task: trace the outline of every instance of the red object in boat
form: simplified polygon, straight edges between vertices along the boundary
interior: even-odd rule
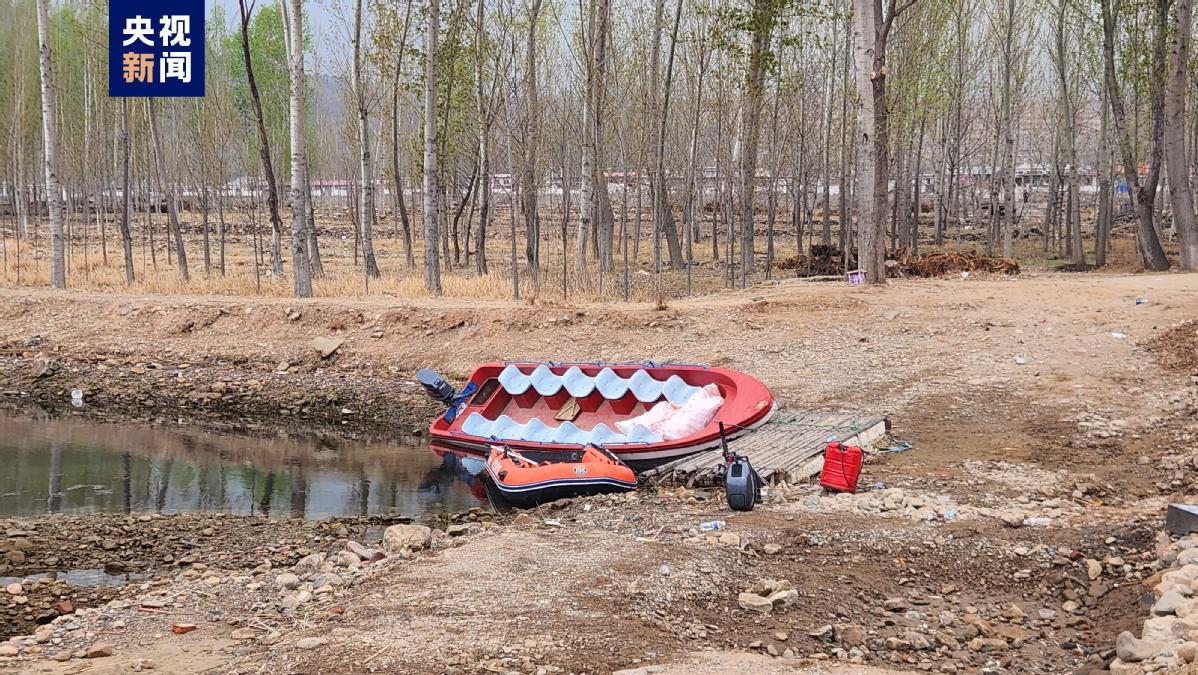
[[[719,422],[724,423],[729,441],[748,433],[768,421],[775,409],[773,396],[759,380],[742,372],[696,365],[647,364],[496,362],[478,367],[448,412],[431,423],[429,432],[434,442],[445,447],[485,455],[493,445],[503,444],[517,451],[577,451],[589,445],[598,445],[639,469],[720,446]],[[724,400],[706,426],[691,435],[667,440],[641,427],[628,434],[619,433],[617,423],[642,415],[662,400],[683,401],[706,385],[714,385]]]
[[[828,442],[824,458],[824,463],[820,478],[820,485],[830,491],[855,493],[856,491],[864,455],[863,450],[859,447],[845,445],[837,441]]]
[[[486,471],[504,497],[515,506],[534,506],[563,498],[636,490],[637,480],[633,470],[606,450],[592,446],[576,451],[516,451],[506,447],[495,446],[491,450],[486,463]]]

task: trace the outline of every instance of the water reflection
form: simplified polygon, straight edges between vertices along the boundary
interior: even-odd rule
[[[479,504],[474,476],[461,469],[461,459],[432,453],[427,446],[330,438],[310,439],[240,436],[199,431],[110,424],[74,419],[34,419],[0,415],[0,516],[48,513],[217,511],[307,518],[388,513],[409,515],[462,510]]]

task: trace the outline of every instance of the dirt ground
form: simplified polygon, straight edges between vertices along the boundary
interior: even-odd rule
[[[343,588],[282,612],[272,575],[235,555],[213,556],[197,574],[174,562],[122,591],[122,602],[58,623],[60,643],[26,645],[0,669],[37,672],[122,672],[152,663],[171,672],[453,672],[606,673],[621,669],[674,673],[775,672],[1090,672],[1110,661],[1115,634],[1140,622],[1142,582],[1154,573],[1156,540],[1167,501],[1193,498],[1198,392],[1188,361],[1159,346],[1187,333],[1175,327],[1198,316],[1198,275],[1033,274],[902,281],[876,289],[786,279],[737,293],[671,302],[670,307],[381,298],[303,301],[205,296],[144,296],[0,289],[0,401],[7,406],[176,424],[339,429],[360,436],[417,434],[432,412],[409,379],[423,365],[461,379],[479,362],[500,359],[702,361],[759,376],[785,407],[850,408],[885,415],[912,450],[870,458],[861,482],[876,489],[854,497],[827,497],[811,484],[775,487],[767,504],[750,514],[730,514],[717,493],[646,486],[632,500],[595,498],[470,525],[466,532],[434,534],[431,550],[378,563]],[[742,608],[739,593],[778,582],[797,592],[769,614]],[[337,551],[357,530],[327,534],[328,522],[309,550]],[[100,640],[115,645],[114,657],[78,660],[70,654]],[[318,336],[342,341],[336,353],[323,359],[310,344]],[[171,600],[157,612],[138,611],[139,600],[152,594]],[[293,547],[268,557],[276,568],[295,563]],[[728,531],[704,535],[698,523],[726,519]],[[195,622],[197,631],[174,636],[168,626],[175,621]],[[69,409],[69,391],[84,390],[84,411]]]

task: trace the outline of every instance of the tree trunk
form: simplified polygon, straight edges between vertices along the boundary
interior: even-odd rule
[[[151,97],[147,99],[149,110],[149,123],[154,151],[154,162],[159,183],[164,188],[168,215],[168,226],[175,245],[178,267],[184,282],[189,279],[188,264],[176,206],[174,180],[166,171],[161,136],[155,108],[155,99]]]
[[[526,258],[534,284],[539,280],[540,222],[538,212],[538,193],[539,178],[537,170],[541,128],[541,118],[536,53],[536,37],[542,0],[532,0],[529,12],[525,74],[525,92],[528,108],[528,116],[525,122],[524,156],[522,160],[522,175],[520,181],[523,187],[521,201],[526,233]]]
[[[1127,119],[1114,64],[1116,21],[1112,0],[1100,0],[1103,34],[1104,70],[1125,178],[1138,216],[1137,236],[1143,265],[1147,270],[1160,271],[1168,269],[1169,263],[1159,240],[1154,224],[1153,202],[1155,198],[1159,173],[1159,143],[1154,142],[1153,160],[1147,185],[1139,185],[1132,137],[1128,128]],[[1158,107],[1160,87],[1154,87],[1154,113],[1164,105]]]
[[[305,176],[308,165],[306,154],[304,127],[304,57],[302,7],[303,0],[289,0],[291,9],[288,18],[291,50],[289,54],[290,94],[289,120],[291,153],[291,190],[292,220],[291,229],[293,268],[293,292],[296,297],[312,297],[312,291],[307,242],[307,201],[310,197]]]
[[[135,274],[132,249],[132,240],[130,230],[130,149],[129,126],[129,100],[125,96],[121,101],[121,128],[120,141],[123,171],[122,195],[122,211],[120,225],[120,231],[124,260],[126,282],[128,286],[132,286],[135,279]]]
[[[405,262],[410,267],[414,265],[413,245],[410,221],[408,216],[399,159],[399,112],[401,81],[412,9],[414,2],[410,0],[406,3],[404,23],[399,45],[392,90],[392,118],[391,122],[392,138],[392,169],[395,194],[393,198],[395,211],[393,218],[397,224],[401,225],[404,246]]]
[[[251,106],[254,112],[257,134],[259,142],[259,153],[267,186],[267,203],[272,229],[271,268],[273,276],[282,277],[283,267],[281,252],[281,241],[282,225],[279,202],[279,190],[272,161],[268,134],[265,123],[261,99],[253,68],[248,33],[252,3],[248,8],[244,0],[239,0],[241,24],[241,35],[242,55],[245,67],[250,95]],[[289,31],[290,27],[285,27],[285,31]]]
[[[868,283],[879,284],[885,282],[885,219],[888,185],[888,121],[885,96],[886,66],[886,39],[893,14],[883,22],[881,0],[853,0],[853,7],[855,59],[857,68],[856,82],[860,108],[858,193],[860,210],[858,268],[864,271]]]
[[[1180,267],[1186,271],[1198,271],[1198,223],[1195,219],[1193,195],[1190,181],[1185,134],[1185,122],[1187,83],[1187,75],[1189,68],[1189,51],[1192,29],[1192,0],[1177,0],[1176,14],[1172,31],[1173,36],[1164,106],[1165,121],[1164,134],[1164,151],[1168,172],[1170,196],[1175,226],[1180,242]]]
[[[365,272],[368,277],[378,278],[380,274],[375,255],[372,232],[375,216],[373,165],[370,143],[369,111],[362,73],[362,0],[356,0],[354,7],[354,22],[352,75],[356,102],[358,139],[360,155],[360,178],[361,182],[360,211],[361,242]]]
[[[754,250],[755,244],[754,219],[754,203],[761,110],[763,106],[765,72],[770,59],[769,44],[777,16],[776,3],[771,0],[753,0],[750,16],[752,29],[743,101],[741,126],[739,176],[742,275],[747,275],[755,270]]]
[[[440,16],[440,0],[429,0],[426,37],[424,121],[423,210],[422,216],[424,228],[424,283],[426,290],[436,295],[441,295],[442,289],[438,251],[438,225],[437,134],[437,58]]]
[[[59,289],[66,287],[66,277],[63,234],[63,213],[62,192],[57,172],[58,161],[56,121],[57,109],[52,68],[50,38],[49,0],[36,0],[39,47],[39,60],[42,106],[43,156],[47,204],[51,241],[51,268],[50,275],[51,287]]]

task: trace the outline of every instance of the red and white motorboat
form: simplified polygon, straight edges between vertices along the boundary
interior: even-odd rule
[[[576,451],[597,445],[639,469],[719,446],[721,422],[730,441],[763,425],[775,411],[774,397],[758,379],[740,372],[698,365],[619,363],[498,362],[479,366],[460,392],[429,368],[417,374],[430,396],[447,404],[449,410],[430,424],[431,438],[439,446],[485,456],[493,445],[504,445],[518,451]]]

